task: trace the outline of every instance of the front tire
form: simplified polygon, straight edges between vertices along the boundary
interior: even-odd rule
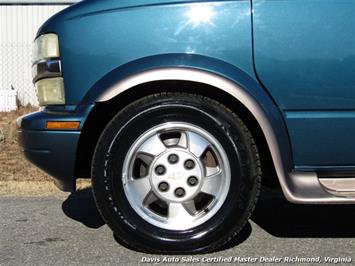
[[[150,253],[181,254],[205,253],[218,249],[240,232],[250,216],[259,194],[261,178],[261,170],[258,152],[251,134],[243,122],[238,116],[221,104],[209,98],[185,93],[161,93],[145,97],[127,106],[114,117],[102,134],[95,150],[92,167],[92,182],[95,199],[100,213],[118,238],[129,246],[137,250]]]

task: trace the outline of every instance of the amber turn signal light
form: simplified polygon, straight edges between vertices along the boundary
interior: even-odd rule
[[[80,122],[72,121],[48,121],[46,125],[46,128],[52,130],[78,130],[80,127]]]

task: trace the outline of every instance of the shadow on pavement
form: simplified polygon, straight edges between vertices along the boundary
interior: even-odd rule
[[[98,228],[104,225],[105,223],[101,217],[96,207],[91,188],[85,188],[87,189],[80,190],[73,193],[63,202],[62,207],[63,212],[70,218],[74,220],[78,221],[82,223],[86,226],[90,228]]]
[[[267,191],[263,191],[253,215],[252,214],[251,220],[271,235],[278,237],[283,237],[296,238],[302,237],[319,238],[351,238],[355,237],[355,205],[298,205],[290,203],[285,199],[280,191],[271,194]],[[87,188],[73,193],[63,202],[62,207],[64,213],[70,218],[80,222],[90,228],[99,228],[105,224],[98,211],[95,204],[91,189]],[[220,249],[220,251],[228,249],[238,245],[243,242],[250,236],[252,229],[250,223],[247,223],[243,230],[231,241],[225,246]],[[119,240],[115,237],[116,240],[120,245],[127,246]]]
[[[81,223],[90,228],[99,228],[105,224],[98,211],[94,200],[91,188],[87,188],[82,190],[77,191],[69,195],[69,196],[62,204],[62,209],[65,215],[70,218]],[[220,251],[228,249],[238,245],[246,240],[251,234],[252,228],[249,222],[248,222],[238,235],[229,242],[218,251]],[[114,235],[113,235],[116,241],[121,245],[127,248],[132,249],[125,244],[125,243],[121,241]]]
[[[239,232],[237,236],[236,236],[230,241],[219,249],[216,251],[222,251],[233,248],[233,247],[237,246],[247,240],[250,235],[251,235],[252,229],[251,224],[248,222],[247,222],[243,229]]]
[[[262,195],[252,216],[251,220],[270,234],[279,237],[292,237],[333,238],[351,238],[355,237],[355,205],[301,205],[289,203],[283,196],[280,190],[275,197],[269,197],[270,194]]]

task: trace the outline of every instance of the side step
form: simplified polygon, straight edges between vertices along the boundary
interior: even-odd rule
[[[280,182],[284,195],[290,202],[304,204],[355,204],[355,178],[349,177],[345,179],[343,175],[337,178],[333,176],[328,178],[320,177],[314,172],[303,172],[295,171],[288,174],[288,179],[283,183]]]
[[[319,178],[319,181],[322,186],[328,191],[333,194],[340,196],[346,196],[346,195],[355,197],[355,178]]]

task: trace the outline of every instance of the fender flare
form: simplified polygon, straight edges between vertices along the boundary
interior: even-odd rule
[[[175,80],[196,82],[212,86],[227,93],[244,105],[254,117],[258,123],[264,135],[271,154],[272,160],[284,195],[290,202],[299,203],[307,203],[309,200],[299,193],[297,182],[299,180],[298,174],[293,172],[293,165],[291,147],[288,132],[281,112],[271,97],[259,83],[256,78],[251,76],[237,67],[217,59],[207,58],[197,55],[188,55],[170,54],[148,57],[136,60],[117,68],[109,73],[94,85],[84,99],[81,104],[91,104],[95,102],[105,102],[137,86],[149,82]],[[304,180],[305,175],[301,174],[299,177]]]
[[[203,83],[223,90],[243,104],[255,118],[261,128],[267,142],[278,178],[284,193],[288,199],[292,199],[292,194],[287,185],[288,172],[286,169],[286,164],[281,154],[281,148],[279,143],[280,139],[280,131],[277,135],[272,126],[272,123],[260,104],[245,90],[233,82],[227,79],[212,73],[195,69],[179,68],[162,68],[147,71],[134,75],[120,81],[111,87],[98,97],[97,102],[104,102],[109,100],[129,89],[138,85],[154,81],[171,80],[189,81]]]

